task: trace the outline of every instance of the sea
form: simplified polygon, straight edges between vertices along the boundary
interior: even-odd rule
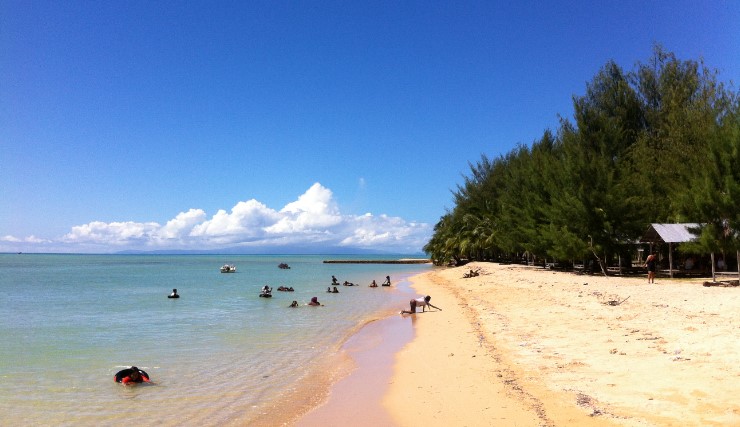
[[[399,312],[413,295],[407,278],[433,268],[427,264],[323,263],[333,259],[351,260],[396,259],[407,256],[259,255],[122,255],[0,254],[0,425],[100,426],[113,425],[282,425],[326,396],[329,385],[346,372],[347,364],[341,346],[364,325]],[[150,374],[152,382],[128,387],[113,381],[116,372],[134,365]],[[338,286],[339,294],[326,293],[333,274],[341,284],[346,280],[359,286]],[[259,291],[265,284],[273,287],[273,298],[259,298]],[[393,286],[369,288],[372,279],[379,284],[390,275]],[[220,273],[223,264],[235,264],[236,273]],[[324,306],[316,307],[305,305],[314,295]],[[167,299],[173,288],[177,288],[180,299]],[[295,292],[277,292],[279,286],[293,287]],[[279,263],[287,263],[291,269],[278,269]],[[292,301],[300,303],[298,308],[288,308]]]

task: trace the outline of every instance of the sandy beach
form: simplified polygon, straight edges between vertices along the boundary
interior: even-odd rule
[[[388,319],[384,334],[393,334],[393,329],[411,323],[415,337],[396,352],[389,370],[386,363],[356,358],[361,374],[347,376],[341,392],[332,391],[330,401],[304,418],[300,425],[338,425],[350,422],[344,415],[334,419],[335,423],[320,423],[342,408],[362,406],[365,411],[378,413],[385,425],[421,426],[740,426],[740,288],[701,286],[705,279],[669,279],[660,277],[650,286],[645,277],[609,277],[584,275],[516,265],[475,263],[459,268],[438,269],[412,278],[413,288],[421,295],[432,295],[431,303],[443,309]],[[462,278],[469,269],[481,269],[479,277]],[[377,396],[382,398],[357,400],[357,396]],[[355,389],[356,399],[342,398],[350,394]],[[370,384],[360,379],[374,377]]]

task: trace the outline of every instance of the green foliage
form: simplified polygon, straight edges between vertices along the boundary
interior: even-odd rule
[[[548,130],[530,146],[518,146],[504,156],[491,160],[484,155],[478,163],[470,165],[470,173],[454,193],[455,207],[437,222],[433,237],[424,249],[440,264],[467,259],[490,259],[523,254],[567,260],[580,260],[591,256],[607,259],[638,238],[649,223],[675,221],[705,223],[698,247],[705,251],[740,249],[740,111],[737,94],[727,90],[701,62],[680,60],[657,45],[651,60],[626,74],[614,61],[608,62],[586,86],[586,94],[574,98],[574,121],[562,119],[556,134]]]
[[[739,110],[736,106],[733,112],[723,117],[707,136],[708,147],[705,153],[706,159],[705,165],[693,176],[686,191],[677,200],[682,213],[702,225],[699,230],[700,237],[692,249],[707,252],[731,252],[740,250],[740,115]]]

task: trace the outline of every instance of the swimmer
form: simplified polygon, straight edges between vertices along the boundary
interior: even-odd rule
[[[130,368],[119,371],[114,377],[114,380],[123,384],[123,385],[146,382],[150,382],[150,379],[147,373],[141,370],[137,366],[133,366]]]
[[[298,303],[297,301],[294,301],[291,303],[292,304],[287,307],[292,308],[298,307]]]
[[[167,297],[170,298],[177,298],[181,297],[177,294],[177,289],[173,289],[171,294]]]
[[[321,306],[322,304],[318,301],[317,297],[312,297],[311,301],[308,303],[307,304],[307,305],[312,306]]]

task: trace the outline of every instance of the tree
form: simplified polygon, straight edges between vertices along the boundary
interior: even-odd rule
[[[736,253],[738,263],[740,267],[740,110],[736,102],[732,112],[722,118],[720,122],[709,135],[706,153],[707,160],[706,165],[690,183],[688,190],[678,200],[682,213],[701,224],[697,231],[699,235],[698,241],[688,247],[690,249],[713,253]]]

